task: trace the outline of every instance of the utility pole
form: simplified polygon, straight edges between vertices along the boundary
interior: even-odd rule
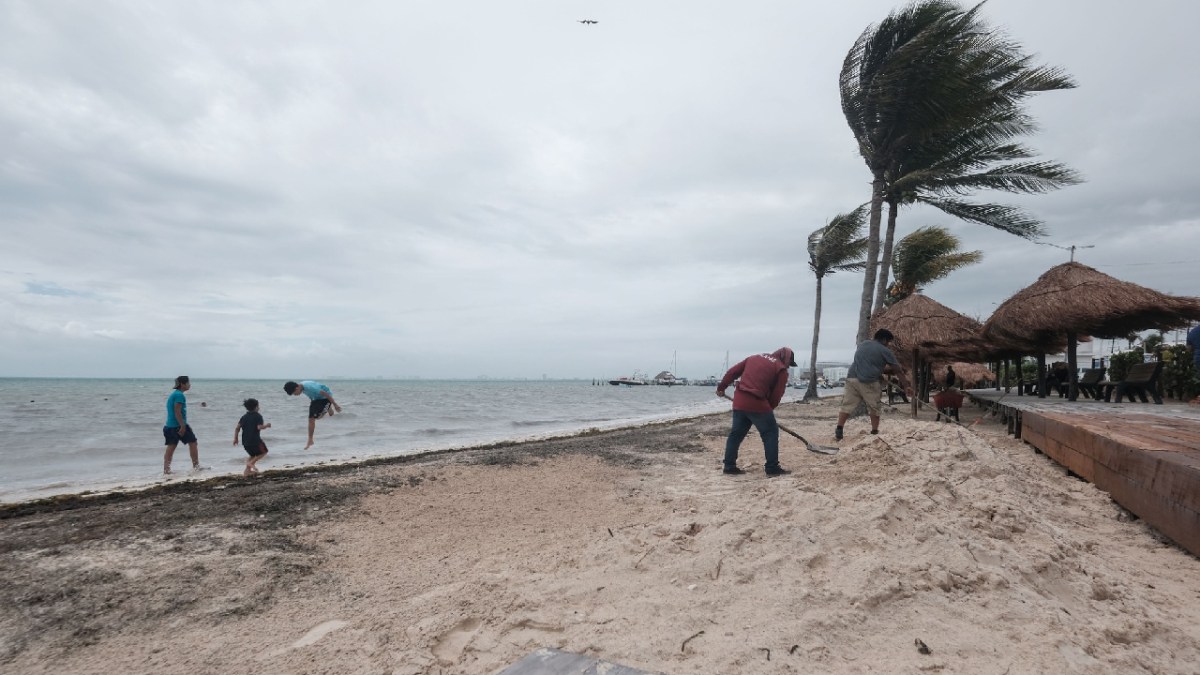
[[[1076,248],[1085,249],[1090,248],[1094,248],[1094,245],[1090,245],[1080,246],[1072,245],[1069,247],[1070,253],[1070,262],[1074,262],[1074,256]]]
[[[1084,245],[1080,246],[1074,245],[1068,246],[1064,246],[1047,242],[1034,242],[1040,244],[1050,246],[1064,250],[1068,250],[1070,253],[1070,262],[1074,262],[1074,258],[1076,249],[1086,249],[1095,248],[1095,245]]]

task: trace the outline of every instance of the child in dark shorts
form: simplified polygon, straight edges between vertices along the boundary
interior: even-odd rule
[[[241,434],[242,444],[249,456],[246,462],[244,476],[251,476],[260,472],[256,467],[257,462],[268,454],[268,448],[261,438],[260,431],[271,427],[271,423],[265,423],[259,411],[259,404],[256,399],[250,398],[245,400],[243,404],[247,411],[235,427],[233,445],[237,446]]]

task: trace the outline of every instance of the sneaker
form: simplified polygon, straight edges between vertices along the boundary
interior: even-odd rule
[[[843,427],[835,427],[835,439],[839,441],[843,440]]]
[[[774,469],[767,469],[765,474],[769,477],[773,477],[785,475],[792,473],[792,472],[781,467]]]
[[[878,430],[879,429],[871,429],[870,432],[872,435],[876,435],[879,433]]]
[[[724,468],[722,472],[726,474],[737,475],[744,474],[746,471],[736,466],[730,468]]]

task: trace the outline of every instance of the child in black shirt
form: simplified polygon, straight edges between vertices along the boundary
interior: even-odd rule
[[[253,398],[244,400],[244,405],[248,412],[241,418],[235,428],[233,445],[237,446],[240,432],[242,440],[242,444],[249,456],[247,460],[244,475],[248,477],[260,472],[255,466],[260,459],[267,455],[268,449],[261,437],[260,431],[271,427],[271,423],[265,423],[259,411],[259,402]]]

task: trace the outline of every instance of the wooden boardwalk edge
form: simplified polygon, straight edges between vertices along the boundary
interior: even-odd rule
[[[1114,423],[1095,411],[1067,409],[1037,410],[973,396],[975,402],[994,411],[1008,422],[1009,432],[1045,454],[1076,475],[1108,493],[1113,500],[1192,554],[1200,557],[1200,447],[1200,425],[1190,421],[1166,420],[1149,417],[1133,421],[1122,419]],[[1190,439],[1188,443],[1179,444],[1179,433],[1164,433],[1164,427],[1171,422]],[[1113,433],[1114,424],[1120,433]]]

